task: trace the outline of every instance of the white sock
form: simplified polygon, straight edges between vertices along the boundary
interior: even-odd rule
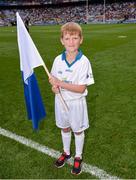
[[[76,153],[75,157],[80,157],[82,160],[82,154],[83,150],[84,142],[85,135],[83,131],[82,133],[78,135],[74,133],[75,139],[75,141]]]
[[[68,155],[70,155],[70,151],[71,137],[71,131],[69,132],[63,132],[63,130],[61,130],[62,140],[63,144],[63,148],[64,152]]]

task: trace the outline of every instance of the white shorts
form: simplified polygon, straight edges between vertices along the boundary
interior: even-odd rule
[[[89,127],[88,113],[87,110],[86,99],[87,98],[83,97],[79,99],[66,101],[67,105],[68,105],[69,111],[65,111],[63,107],[62,103],[57,95],[55,97],[55,107],[56,125],[57,127],[61,128],[61,129],[70,127],[71,128],[73,132],[79,132],[83,131]]]

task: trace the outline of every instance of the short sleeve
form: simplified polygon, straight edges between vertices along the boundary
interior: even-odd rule
[[[81,69],[80,69],[79,84],[81,85],[85,85],[90,86],[88,85],[94,84],[94,79],[92,71],[92,68],[90,63],[88,59],[85,59],[83,64],[82,65]]]
[[[55,59],[52,66],[51,73],[53,76],[57,77],[57,67],[56,63],[57,65],[56,59]]]

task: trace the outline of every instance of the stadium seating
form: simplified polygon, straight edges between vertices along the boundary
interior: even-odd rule
[[[22,1],[14,1],[9,0],[5,1],[1,1],[0,20],[0,25],[14,25],[15,19],[15,13],[18,11],[23,19],[29,17],[30,21],[30,24],[35,25],[59,24],[61,24],[70,21],[74,21],[80,23],[99,23],[103,22],[104,18],[104,11],[103,4],[89,4],[88,9],[88,17],[86,14],[86,4],[78,4],[76,5],[71,3],[61,7],[62,6],[56,6],[52,5],[52,1],[51,0],[45,1],[46,0],[40,1],[36,0]],[[107,23],[119,23],[132,22],[136,22],[136,10],[135,6],[136,6],[135,2],[125,2],[123,3],[116,3],[106,4],[105,14],[105,18]],[[57,0],[53,2],[59,3],[63,1],[62,0]],[[45,4],[50,4],[50,6],[46,6]],[[12,9],[8,7],[12,5]],[[22,4],[20,3],[23,2]]]

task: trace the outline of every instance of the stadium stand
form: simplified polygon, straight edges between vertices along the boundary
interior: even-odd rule
[[[61,24],[70,21],[72,21],[80,23],[101,23],[103,22],[104,12],[104,8],[103,1],[95,3],[90,3],[94,1],[89,1],[88,10],[88,15],[87,17],[86,8],[87,10],[86,1],[84,0],[27,0],[21,0],[17,1],[7,0],[6,1],[2,0],[1,2],[0,0],[0,24],[1,26],[8,25],[6,26],[14,25],[16,24],[15,15],[16,12],[18,11],[24,20],[28,17],[29,17],[29,23],[33,25],[40,25],[57,24]],[[132,1],[133,2],[122,2],[106,3],[105,12],[105,17],[106,23],[136,23],[136,2]]]

